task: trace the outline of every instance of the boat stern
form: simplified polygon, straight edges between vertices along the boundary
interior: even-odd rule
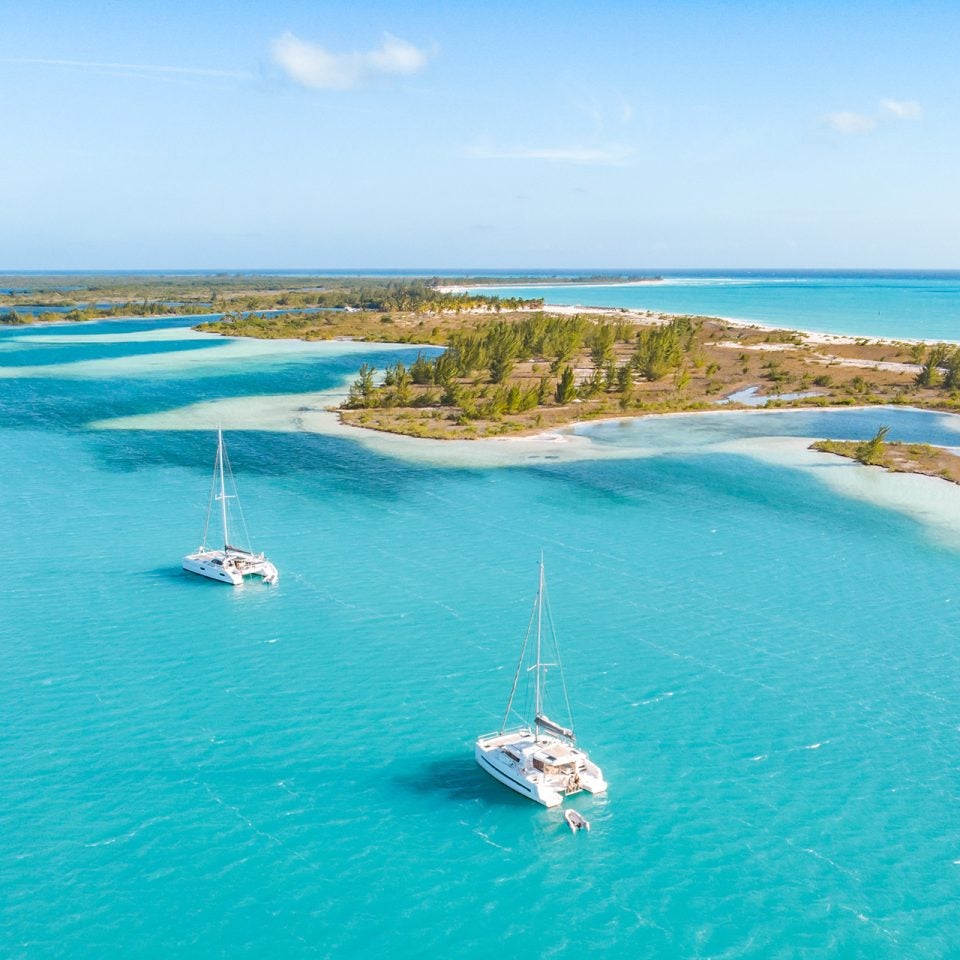
[[[599,766],[593,762],[587,759],[582,770],[579,772],[579,780],[583,790],[592,794],[602,794],[607,791],[608,785],[604,778],[601,770]]]

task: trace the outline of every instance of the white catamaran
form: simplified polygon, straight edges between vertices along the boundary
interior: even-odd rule
[[[544,697],[548,667],[556,667],[559,673],[568,717],[570,711],[555,632],[546,597],[543,562],[541,555],[537,597],[524,640],[509,700],[500,731],[482,736],[476,741],[475,756],[477,763],[489,774],[518,793],[549,807],[560,805],[566,796],[584,791],[596,794],[606,792],[607,786],[600,769],[577,744],[572,726],[565,727],[547,718],[544,712]],[[518,728],[506,730],[524,663],[535,620],[536,626],[535,662],[526,669],[534,674],[533,725],[526,722]],[[543,658],[543,634],[545,625],[549,629],[556,658],[556,663],[544,663]]]
[[[278,569],[261,553],[255,554],[249,550],[231,545],[228,532],[228,500],[237,499],[233,480],[223,442],[222,430],[218,428],[218,443],[209,503],[200,548],[184,558],[182,565],[184,570],[219,581],[237,585],[242,584],[245,576],[260,576],[266,584],[275,584],[278,580]],[[207,546],[207,537],[215,501],[219,502],[222,521],[223,549],[215,549]],[[244,519],[237,500],[238,511],[244,532],[244,542],[248,541]],[[229,476],[232,493],[227,494],[227,480]]]

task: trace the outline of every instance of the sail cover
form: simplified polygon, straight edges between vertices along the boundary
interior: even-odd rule
[[[555,723],[542,715],[536,715],[536,723],[541,727],[560,736],[570,739],[574,739],[574,734],[573,730],[566,728]]]

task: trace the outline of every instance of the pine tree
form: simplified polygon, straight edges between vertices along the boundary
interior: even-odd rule
[[[572,367],[567,365],[562,372],[560,380],[557,385],[555,393],[555,398],[557,403],[563,405],[570,403],[576,396],[577,392],[574,374]]]
[[[434,383],[434,365],[423,357],[422,353],[418,353],[417,357],[410,369],[410,373],[413,383],[420,385],[428,385]]]

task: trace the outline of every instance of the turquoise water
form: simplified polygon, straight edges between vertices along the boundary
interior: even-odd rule
[[[528,297],[544,297],[547,303],[643,309],[688,314],[719,316],[800,329],[862,336],[960,341],[960,276],[956,272],[941,274],[798,274],[750,274],[733,272],[719,276],[668,276],[663,282],[628,285],[543,285],[482,288],[481,292]]]
[[[163,364],[140,376],[144,340],[131,338],[126,358],[97,337],[175,328],[161,321],[72,327],[73,343],[51,340],[58,366],[40,364],[23,328],[0,333],[4,369],[20,363],[47,373],[0,380],[0,522],[8,559],[0,618],[0,770],[0,955],[14,957],[510,956],[739,957],[943,957],[955,950],[960,834],[956,813],[960,679],[955,612],[960,601],[960,546],[903,513],[835,493],[813,473],[729,451],[770,436],[869,435],[881,421],[903,438],[957,442],[952,418],[900,409],[665,418],[588,428],[599,456],[627,453],[624,459],[534,461],[500,469],[437,467],[382,455],[343,436],[236,430],[226,437],[253,538],[281,568],[280,587],[228,588],[180,573],[179,558],[198,544],[214,444],[208,430],[93,430],[91,420],[150,413],[228,396],[264,395],[330,389],[362,361],[318,352],[234,356],[193,367],[178,354],[203,352],[189,340],[155,342]],[[543,548],[578,732],[611,783],[608,797],[572,801],[594,824],[590,834],[572,836],[561,817],[517,797],[475,768],[472,739],[498,725],[536,584],[536,558]],[[372,363],[413,355],[370,349]],[[94,358],[96,368],[71,375],[71,363]]]

